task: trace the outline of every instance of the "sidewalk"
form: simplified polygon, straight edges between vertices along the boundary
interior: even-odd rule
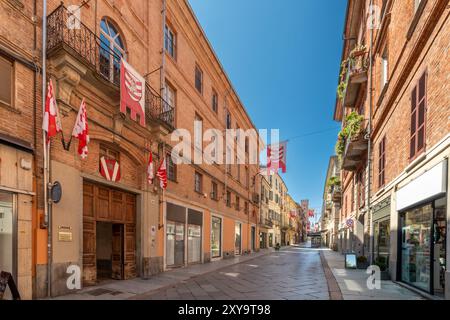
[[[149,293],[158,290],[162,288],[171,286],[198,276],[206,274],[229,266],[245,262],[271,253],[274,249],[264,249],[259,252],[248,255],[235,257],[230,259],[216,261],[208,263],[195,265],[184,268],[175,269],[153,276],[147,280],[139,278],[128,280],[117,281],[115,280],[107,281],[99,285],[87,287],[73,294],[66,295],[52,298],[56,300],[117,300],[132,299],[140,295]]]
[[[343,300],[423,300],[424,298],[417,294],[391,281],[381,281],[381,290],[369,290],[366,283],[369,276],[365,270],[359,270],[345,269],[345,256],[339,253],[329,250],[323,250],[322,253],[326,261],[336,280],[342,295]]]

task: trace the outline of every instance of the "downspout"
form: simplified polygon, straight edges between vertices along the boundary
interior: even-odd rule
[[[373,215],[371,211],[371,172],[372,160],[371,156],[372,152],[372,121],[373,99],[373,56],[372,58],[373,50],[373,37],[374,29],[371,25],[370,37],[369,56],[369,108],[368,131],[367,135],[368,141],[368,161],[367,165],[368,179],[368,186],[367,207],[367,211],[369,215],[369,224],[370,228],[369,233],[369,246],[370,264],[374,264],[374,258],[373,254],[374,248],[374,242],[373,235],[374,237],[373,226]],[[370,10],[373,10],[373,0],[370,0]]]
[[[165,47],[165,35],[166,19],[166,15],[167,5],[166,0],[163,0],[162,19],[162,60],[160,76],[160,92],[162,97],[164,97],[165,89],[165,70],[166,66]]]
[[[47,148],[49,149],[51,145],[47,145],[46,133],[43,129],[43,142],[44,164],[44,219],[45,217],[44,223],[47,228],[48,234],[48,244],[47,242],[48,250],[47,273],[47,293],[48,297],[51,297],[51,254],[52,250],[51,235],[51,220],[49,207],[48,202],[48,194],[49,172],[49,154]],[[47,75],[46,54],[47,32],[47,0],[43,0],[42,27],[42,93],[41,100],[42,98],[43,118],[45,114],[46,92]]]

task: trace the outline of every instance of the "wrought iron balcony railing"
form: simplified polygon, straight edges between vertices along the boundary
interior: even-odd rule
[[[81,22],[75,19],[77,18],[62,4],[47,17],[47,48],[49,57],[58,49],[63,48],[82,62],[92,71],[106,81],[118,88],[120,85],[120,64],[122,57],[117,53],[111,50],[91,29]],[[170,130],[174,130],[174,108],[160,96],[161,95],[146,82],[146,116],[147,120],[160,123],[165,126]]]

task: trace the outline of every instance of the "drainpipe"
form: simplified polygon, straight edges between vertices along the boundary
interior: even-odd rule
[[[47,273],[47,294],[49,298],[51,295],[51,252],[52,248],[51,237],[51,220],[48,199],[49,168],[49,153],[50,145],[47,145],[47,138],[46,133],[43,129],[43,142],[44,164],[44,224],[47,228],[48,234],[48,250]],[[46,74],[47,70],[46,59],[47,27],[47,0],[43,0],[42,27],[42,98],[43,117],[45,113],[46,93],[46,88],[47,78]]]
[[[372,121],[373,99],[373,60],[372,56],[373,52],[373,34],[374,36],[373,25],[370,32],[369,60],[369,108],[368,131],[367,135],[368,141],[368,161],[367,166],[368,178],[368,182],[367,211],[369,215],[369,224],[370,228],[369,233],[369,246],[370,264],[374,264],[374,255],[373,257],[374,248],[373,215],[371,209],[371,175],[372,157],[371,159],[372,151]],[[374,9],[373,8],[373,0],[370,0],[370,10]]]
[[[166,0],[163,0],[162,19],[162,62],[160,76],[160,92],[162,97],[164,97],[165,89],[165,69],[166,65],[165,48],[165,37],[166,17],[166,13],[167,7]]]

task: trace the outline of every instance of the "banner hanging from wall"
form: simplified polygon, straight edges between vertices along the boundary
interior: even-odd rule
[[[120,93],[121,97],[120,102],[120,111],[126,114],[128,109],[130,111],[132,120],[137,121],[137,115],[139,115],[139,124],[144,127],[146,126],[145,113],[145,107],[146,85],[145,79],[130,65],[123,59],[121,61],[121,78]]]

